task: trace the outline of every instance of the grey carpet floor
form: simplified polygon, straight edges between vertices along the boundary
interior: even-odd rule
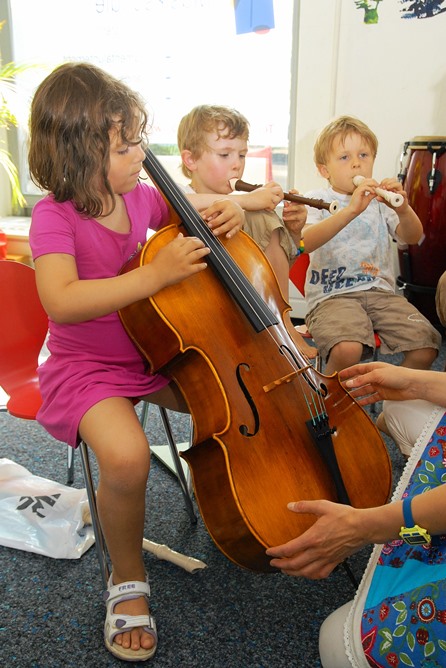
[[[200,517],[196,525],[191,525],[176,478],[153,457],[149,482],[145,532],[146,537],[204,561],[208,567],[192,575],[147,553],[145,559],[152,586],[151,607],[157,621],[159,636],[158,651],[151,664],[156,668],[318,668],[320,664],[317,645],[319,625],[330,612],[353,597],[354,589],[344,570],[340,568],[326,580],[314,582],[273,574],[259,574],[243,570],[225,558],[212,542]],[[79,560],[58,560],[24,551],[0,546],[0,667],[16,668],[109,667],[125,665],[108,653],[103,644],[102,633],[105,609],[101,597],[101,581],[95,549],[91,548]],[[34,474],[64,483],[66,479],[66,446],[51,439],[37,423],[17,420],[3,411],[0,415],[0,458],[6,457],[24,466]],[[350,559],[350,567],[359,580],[370,552],[367,547]],[[187,440],[188,421],[184,416],[172,415],[172,422],[178,441]],[[149,421],[148,434],[153,443],[163,441],[162,427],[155,412]],[[392,441],[386,439],[392,461],[395,481],[399,476],[404,463]],[[79,456],[75,456],[75,487],[84,487]],[[444,346],[435,364],[436,369],[443,371],[446,353]]]

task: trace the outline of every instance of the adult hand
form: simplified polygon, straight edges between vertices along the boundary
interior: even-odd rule
[[[335,503],[325,500],[303,501],[288,503],[288,507],[292,512],[313,514],[318,516],[316,522],[306,531],[298,537],[282,545],[267,549],[266,553],[273,558],[270,563],[287,575],[302,576],[311,579],[320,579],[328,577],[336,566],[368,542],[363,533],[359,514],[362,512],[347,505]]]
[[[402,400],[418,398],[419,395],[415,389],[418,385],[417,380],[417,372],[409,368],[380,362],[358,364],[339,371],[339,378],[349,392],[362,406],[383,400]]]

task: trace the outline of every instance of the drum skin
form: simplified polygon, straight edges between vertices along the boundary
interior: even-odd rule
[[[422,222],[425,238],[421,245],[410,245],[404,250],[399,250],[400,276],[397,283],[404,287],[406,297],[438,328],[443,331],[436,314],[435,303],[435,291],[439,278],[446,268],[446,137],[415,137],[405,145],[407,171],[401,175],[403,187],[407,193],[410,204]]]

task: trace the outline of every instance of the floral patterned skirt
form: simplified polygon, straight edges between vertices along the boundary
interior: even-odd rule
[[[370,666],[382,668],[410,666],[416,668],[446,667],[446,536],[435,536],[429,546],[410,546],[401,540],[395,540],[382,546],[376,546],[359,588],[344,629],[344,637],[348,657],[355,668]],[[394,500],[419,494],[446,482],[446,414],[434,409],[430,421],[430,429],[426,426],[407,465],[394,496]]]

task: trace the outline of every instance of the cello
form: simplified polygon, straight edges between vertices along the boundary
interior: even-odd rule
[[[265,550],[302,534],[316,519],[288,511],[288,501],[325,498],[362,508],[384,504],[389,498],[392,479],[388,451],[370,417],[340,383],[337,375],[325,376],[314,369],[298,348],[283,317],[291,309],[283,297],[270,264],[255,242],[243,232],[228,240],[216,237],[149,149],[143,167],[166,200],[171,211],[170,224],[157,231],[122,269],[122,274],[150,262],[158,250],[182,233],[200,238],[210,249],[207,269],[120,310],[120,318],[129,336],[149,363],[151,371],[166,374],[177,383],[188,404],[194,425],[194,444],[182,454],[190,467],[196,500],[206,528],[219,549],[233,562],[252,571],[272,572]]]

